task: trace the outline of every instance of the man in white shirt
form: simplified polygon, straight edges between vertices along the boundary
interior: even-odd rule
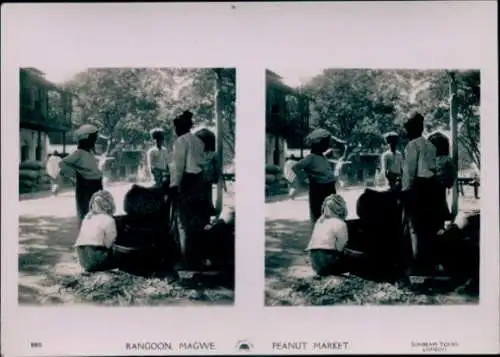
[[[436,263],[433,251],[433,242],[440,225],[436,218],[438,214],[435,208],[439,206],[435,201],[437,193],[437,188],[435,176],[436,172],[436,150],[433,144],[423,137],[424,117],[420,114],[415,112],[404,125],[410,140],[405,149],[405,155],[403,167],[402,189],[405,200],[405,210],[408,220],[411,235],[413,254],[418,268],[426,269],[435,267]]]
[[[150,148],[147,153],[147,162],[148,168],[155,182],[155,186],[159,187],[169,180],[169,168],[168,151],[164,145],[164,131],[161,129],[155,129],[151,131],[151,136],[155,141],[156,145]]]
[[[180,223],[179,240],[185,263],[187,267],[200,268],[203,260],[203,253],[200,248],[199,240],[204,228],[210,221],[211,203],[207,199],[203,174],[205,159],[205,144],[200,138],[192,133],[191,129],[193,125],[191,112],[185,111],[173,121],[177,137],[174,143],[173,154],[173,171],[171,177],[169,196],[170,201],[175,204]]]
[[[381,159],[382,168],[382,172],[387,180],[391,191],[399,191],[401,187],[401,180],[403,165],[403,155],[397,150],[398,136],[396,133],[389,133],[384,136],[389,147],[388,150],[383,153]]]

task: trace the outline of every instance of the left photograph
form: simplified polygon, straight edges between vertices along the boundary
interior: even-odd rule
[[[236,70],[232,68],[84,68],[68,71],[30,67],[19,69],[20,90],[19,222],[19,263],[18,300],[21,305],[88,304],[119,306],[194,305],[232,305],[234,301],[235,231],[234,183],[235,175]]]

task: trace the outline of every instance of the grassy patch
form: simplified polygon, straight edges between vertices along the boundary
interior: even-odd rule
[[[478,294],[471,281],[461,283],[435,280],[427,280],[410,284],[393,284],[385,282],[377,282],[350,275],[346,276],[317,277],[297,279],[282,277],[279,281],[268,279],[266,294],[266,306],[277,306],[316,305],[320,306],[331,305],[427,305],[445,304],[449,305],[478,303]]]
[[[234,291],[231,279],[220,275],[214,275],[208,276],[192,274],[183,274],[180,280],[170,283],[166,279],[141,277],[118,271],[111,271],[91,274],[85,274],[70,276],[61,276],[50,281],[42,280],[38,285],[38,293],[30,302],[36,304],[66,303],[91,304],[96,304],[108,306],[148,306],[171,305],[216,304],[232,304],[234,300]],[[41,291],[41,287],[48,285],[52,288]]]

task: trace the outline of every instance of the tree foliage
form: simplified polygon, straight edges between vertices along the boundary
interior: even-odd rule
[[[200,125],[215,130],[215,88],[218,76],[219,84],[218,103],[220,116],[222,120],[224,163],[229,164],[233,159],[235,152],[235,137],[236,129],[235,114],[236,86],[236,73],[235,69],[220,68],[216,70],[197,69],[191,71],[188,76],[190,85],[183,87],[179,94],[180,101],[184,103],[190,103],[189,106],[196,114],[195,119],[195,125]]]
[[[456,72],[455,77],[457,86],[458,118],[459,159],[462,167],[472,162],[480,168],[480,114],[479,110],[480,104],[480,72],[471,70]],[[428,87],[424,90],[418,93],[416,98],[417,104],[429,122],[429,127],[450,130],[449,121],[450,114],[449,91],[449,83],[451,79],[449,73],[441,72],[429,78]]]
[[[449,130],[449,89],[450,77],[447,71],[431,70],[384,70],[362,69],[327,69],[307,83],[302,89],[311,99],[311,126],[327,128],[333,135],[349,142],[348,152],[352,153],[358,151],[379,152],[384,145],[383,134],[389,131],[396,131],[402,133],[402,121],[413,110],[419,110],[426,118],[426,127],[428,131],[439,129]],[[458,102],[459,138],[462,165],[466,164],[468,157],[479,166],[479,116],[480,82],[479,71],[459,71],[456,75]]]
[[[184,110],[193,111],[195,125],[202,124],[213,125],[215,117],[214,110],[216,72],[212,69],[142,68],[92,68],[78,74],[64,86],[73,94],[72,124],[76,127],[84,123],[92,123],[99,127],[102,135],[108,138],[108,148],[113,152],[128,146],[135,147],[150,141],[149,131],[156,127],[161,127],[165,130],[167,146],[171,145],[174,139],[172,120]],[[235,90],[235,70],[221,69],[220,99],[225,141],[232,143],[231,159],[234,154]]]

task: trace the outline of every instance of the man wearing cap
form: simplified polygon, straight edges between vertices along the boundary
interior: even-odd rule
[[[405,149],[405,155],[403,167],[402,188],[405,205],[405,210],[409,225],[413,252],[413,256],[419,268],[435,268],[435,263],[433,255],[433,242],[439,227],[436,217],[437,213],[436,209],[437,205],[435,200],[436,194],[436,149],[433,144],[423,137],[424,119],[420,113],[413,113],[404,125],[409,141]]]
[[[94,154],[95,144],[97,140],[98,129],[94,125],[87,124],[82,126],[75,132],[78,142],[78,146],[76,151],[66,157],[60,162],[61,174],[62,175],[76,181],[75,189],[75,193],[79,225],[89,210],[89,205],[92,195],[96,192],[103,189],[102,180],[102,174],[99,168],[98,161]]]
[[[403,156],[401,152],[397,150],[398,138],[398,134],[393,132],[392,132],[385,135],[385,139],[388,146],[388,150],[383,153],[381,158],[382,170],[388,182],[391,191],[399,191],[401,188],[401,181],[403,162]]]
[[[331,134],[327,131],[323,129],[315,129],[307,138],[311,145],[310,154],[296,163],[293,167],[293,171],[303,182],[307,180],[309,183],[309,208],[311,225],[314,225],[321,215],[322,206],[325,198],[332,194],[336,194],[336,182],[333,168],[331,164],[324,154],[331,146]]]

